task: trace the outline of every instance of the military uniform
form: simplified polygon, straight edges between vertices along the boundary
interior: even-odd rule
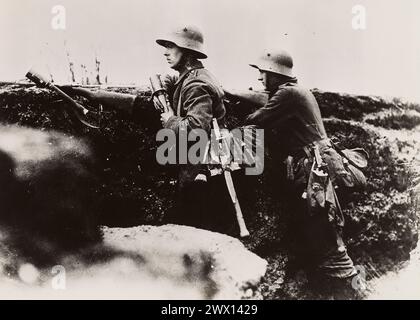
[[[208,177],[208,182],[196,181],[195,179],[199,173],[207,174],[207,166],[203,164],[187,164],[178,164],[178,185],[175,209],[169,214],[169,222],[190,225],[216,231],[230,233],[229,229],[233,225],[235,215],[231,201],[222,176]],[[195,129],[203,129],[210,135],[212,119],[216,118],[223,127],[226,110],[223,101],[224,94],[221,87],[210,73],[203,66],[201,62],[197,61],[185,71],[181,74],[175,84],[172,96],[172,107],[176,114],[169,118],[163,127],[174,130],[178,135],[181,130],[186,130],[187,133]]]
[[[204,68],[201,62],[197,61],[195,65],[190,66],[190,69],[181,74],[175,84],[175,88],[172,99],[172,108],[174,109],[175,115],[169,118],[167,122],[164,124],[164,128],[171,129],[178,133],[182,130],[189,132],[194,129],[203,129],[210,135],[212,119],[215,118],[222,124],[226,111],[223,102],[223,91],[212,75]],[[193,182],[198,173],[203,169],[203,165],[196,165],[186,164],[180,166],[179,183],[181,187],[185,184]]]
[[[310,91],[298,85],[295,78],[291,77],[289,81],[279,86],[276,92],[270,93],[269,100],[265,106],[259,109],[247,117],[246,123],[255,125],[266,130],[265,135],[269,150],[278,167],[284,170],[281,175],[286,181],[282,188],[278,188],[279,196],[287,200],[287,205],[292,217],[291,222],[298,258],[313,273],[336,278],[346,278],[355,274],[353,263],[348,255],[341,238],[341,232],[344,222],[333,187],[326,191],[324,196],[331,201],[325,207],[320,210],[319,206],[315,209],[309,205],[306,198],[309,191],[308,182],[311,178],[311,169],[314,159],[312,148],[314,144],[319,145],[321,154],[330,147],[316,99]],[[282,165],[286,160],[287,166]]]

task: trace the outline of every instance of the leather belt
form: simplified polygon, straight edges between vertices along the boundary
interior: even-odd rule
[[[313,147],[317,144],[320,149],[321,150],[326,147],[333,147],[329,138],[322,138],[322,139],[312,142],[303,147],[300,148],[290,154],[292,157],[298,159],[304,157],[312,158],[313,156]]]

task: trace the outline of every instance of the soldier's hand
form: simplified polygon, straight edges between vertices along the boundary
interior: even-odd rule
[[[162,113],[161,116],[161,120],[162,124],[165,124],[168,120],[170,117],[174,116],[174,113],[172,109],[168,109],[170,110],[167,112]]]

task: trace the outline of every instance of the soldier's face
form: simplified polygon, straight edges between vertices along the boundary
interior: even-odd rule
[[[270,91],[270,75],[266,72],[261,70],[258,72],[260,72],[258,80],[262,82],[263,85],[266,90]]]
[[[165,56],[170,67],[171,68],[177,70],[180,68],[180,63],[182,59],[183,53],[182,49],[179,48],[179,47],[172,43],[169,43],[165,46],[166,48],[164,55]]]
[[[278,87],[281,83],[281,79],[275,74],[268,72],[260,70],[260,75],[258,79],[260,81],[261,81],[265,89],[270,92],[275,91],[276,91]]]

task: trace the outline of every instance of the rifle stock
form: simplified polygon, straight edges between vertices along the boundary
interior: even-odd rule
[[[32,81],[38,86],[43,88],[47,88],[55,92],[67,102],[72,108],[73,112],[79,121],[85,125],[91,128],[97,129],[100,127],[90,123],[81,116],[83,115],[85,118],[88,113],[94,113],[91,111],[75,101],[75,100],[68,95],[41,75],[33,70],[29,70],[26,75],[27,78]]]

